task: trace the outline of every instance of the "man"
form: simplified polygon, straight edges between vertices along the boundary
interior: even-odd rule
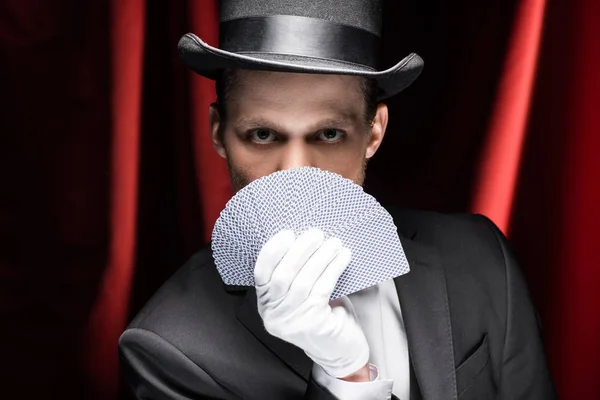
[[[139,399],[487,399],[551,399],[556,397],[544,357],[539,325],[523,279],[504,237],[485,216],[446,215],[389,208],[410,266],[410,273],[329,303],[328,294],[352,256],[335,238],[324,242],[322,232],[311,230],[297,238],[288,231],[279,232],[262,248],[255,267],[255,288],[225,286],[215,268],[210,248],[202,249],[159,290],[122,335],[119,346],[123,370],[128,383]],[[381,2],[371,0],[307,1],[254,1],[232,0],[221,2],[221,49],[210,47],[192,34],[185,35],[179,43],[182,58],[194,71],[217,80],[217,102],[210,106],[211,136],[217,152],[227,160],[233,187],[237,191],[253,180],[279,170],[307,166],[331,170],[362,185],[367,161],[375,154],[385,134],[388,118],[387,107],[379,101],[406,88],[419,75],[423,61],[413,53],[389,70],[377,71],[375,52],[381,25]]]

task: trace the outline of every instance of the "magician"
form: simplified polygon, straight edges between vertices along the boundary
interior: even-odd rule
[[[126,381],[137,399],[376,400],[464,400],[473,399],[544,400],[557,398],[543,349],[540,324],[523,276],[503,233],[484,215],[443,214],[386,207],[393,219],[410,268],[409,273],[330,302],[327,295],[353,255],[338,241],[313,228],[297,237],[284,230],[272,237],[261,250],[254,270],[255,287],[225,285],[215,267],[210,245],[199,251],[161,287],[126,329],[119,341],[120,364]],[[384,100],[401,92],[419,76],[424,61],[414,52],[386,70],[378,70],[378,44],[381,36],[382,0],[222,0],[219,47],[211,47],[191,32],[183,36],[177,46],[183,62],[198,74],[216,81],[216,101],[209,105],[211,139],[218,154],[226,160],[235,193],[255,180],[278,171],[309,166],[331,171],[362,186],[368,160],[375,155],[385,135],[389,116]]]

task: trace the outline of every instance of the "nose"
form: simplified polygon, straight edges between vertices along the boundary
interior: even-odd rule
[[[312,166],[307,144],[302,140],[290,140],[282,151],[279,166],[279,170],[284,170],[308,166]]]

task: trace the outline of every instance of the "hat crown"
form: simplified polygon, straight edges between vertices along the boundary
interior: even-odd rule
[[[251,17],[265,17],[281,15],[306,17],[324,20],[365,30],[377,36],[381,35],[382,7],[382,0],[266,0],[221,0],[220,22]]]

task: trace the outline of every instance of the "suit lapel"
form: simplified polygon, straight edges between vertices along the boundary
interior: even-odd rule
[[[410,272],[400,277],[394,279],[399,298],[407,335],[410,357],[422,395],[425,400],[444,399],[457,399],[456,382],[451,325],[445,278],[444,272],[436,249],[406,238],[401,237],[401,242],[410,266]]]
[[[302,350],[295,346],[271,335],[265,330],[261,317],[258,313],[257,306],[256,292],[254,287],[249,287],[242,304],[238,310],[237,317],[252,333],[258,339],[307,382],[309,379],[313,362]]]

